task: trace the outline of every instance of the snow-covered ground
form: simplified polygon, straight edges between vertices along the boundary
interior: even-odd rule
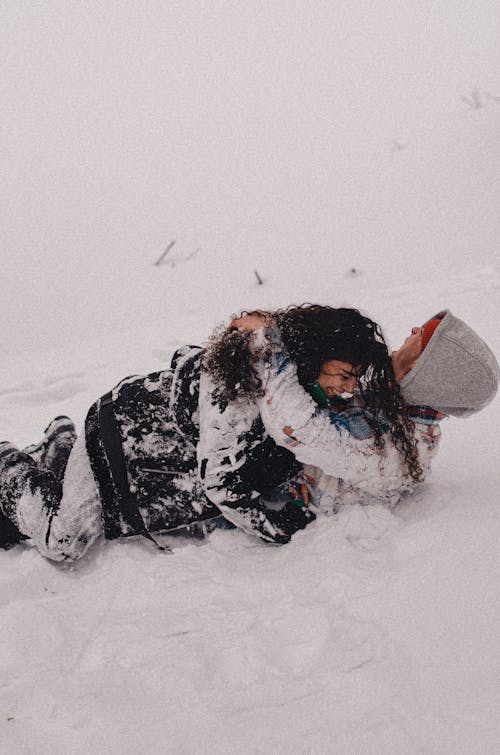
[[[273,307],[306,301],[358,306],[382,323],[390,343],[396,348],[411,327],[446,306],[470,323],[499,355],[499,240],[500,10],[498,4],[350,2],[73,3],[3,4],[0,27],[7,74],[2,86],[2,171],[0,436],[22,445],[37,439],[52,416],[67,412],[81,427],[88,405],[125,375],[159,369],[178,344],[203,342],[215,325],[243,307]],[[494,755],[500,746],[499,483],[499,400],[473,419],[444,422],[442,447],[429,482],[397,509],[351,507],[313,524],[283,548],[267,546],[237,531],[216,531],[203,543],[171,538],[174,555],[161,554],[140,539],[102,545],[76,566],[52,565],[26,546],[0,553],[0,751],[25,755],[172,753],[334,753],[338,755]],[[173,239],[177,241],[160,267],[153,264]]]

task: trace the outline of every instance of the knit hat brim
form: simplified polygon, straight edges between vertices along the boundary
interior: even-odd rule
[[[443,318],[440,317],[434,317],[426,322],[423,328],[421,344],[421,352],[423,352],[428,344],[433,334],[436,329],[440,324]]]

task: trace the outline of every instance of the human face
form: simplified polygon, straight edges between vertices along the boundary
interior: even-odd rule
[[[411,329],[411,333],[405,340],[400,350],[404,350],[409,360],[415,361],[421,353],[422,339],[424,328],[419,326],[416,326]]]
[[[416,326],[412,328],[411,333],[405,340],[402,346],[391,354],[397,381],[401,380],[414,366],[421,353],[422,347],[422,337],[424,328],[420,326]]]
[[[346,393],[352,394],[355,390],[359,373],[361,368],[358,366],[356,367],[349,363],[338,360],[329,360],[322,365],[317,382],[327,396],[329,398]]]

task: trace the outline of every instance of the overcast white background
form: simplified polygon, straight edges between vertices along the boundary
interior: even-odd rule
[[[337,276],[354,266],[377,276],[381,257],[390,257],[394,281],[422,276],[427,265],[434,276],[455,272],[460,254],[473,254],[475,264],[492,262],[491,238],[498,237],[498,140],[500,7],[495,3],[418,2],[239,2],[49,2],[5,2],[1,3],[2,257],[3,348],[32,347],[100,333],[104,319],[115,329],[129,316],[147,321],[151,314],[129,300],[136,274],[147,269],[173,238],[184,255],[197,250],[210,265],[210,297],[216,287],[222,305],[235,280],[222,269],[252,280],[254,267],[267,277],[291,276],[288,300],[296,299],[292,281],[312,280],[303,293],[310,299],[317,289],[310,268],[328,262],[333,301],[339,294]],[[169,312],[176,281],[164,279],[149,298],[149,308],[161,316]],[[477,112],[464,101],[477,91],[482,106]],[[481,116],[481,139],[470,127]]]

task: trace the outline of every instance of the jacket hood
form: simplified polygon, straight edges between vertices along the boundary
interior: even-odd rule
[[[496,395],[500,370],[498,363],[492,351],[478,335],[464,322],[452,314],[450,310],[445,310],[440,324],[434,332],[425,349],[410,372],[400,382],[401,392],[406,402],[415,405],[425,405],[445,414],[460,417],[470,416],[487,406]]]

